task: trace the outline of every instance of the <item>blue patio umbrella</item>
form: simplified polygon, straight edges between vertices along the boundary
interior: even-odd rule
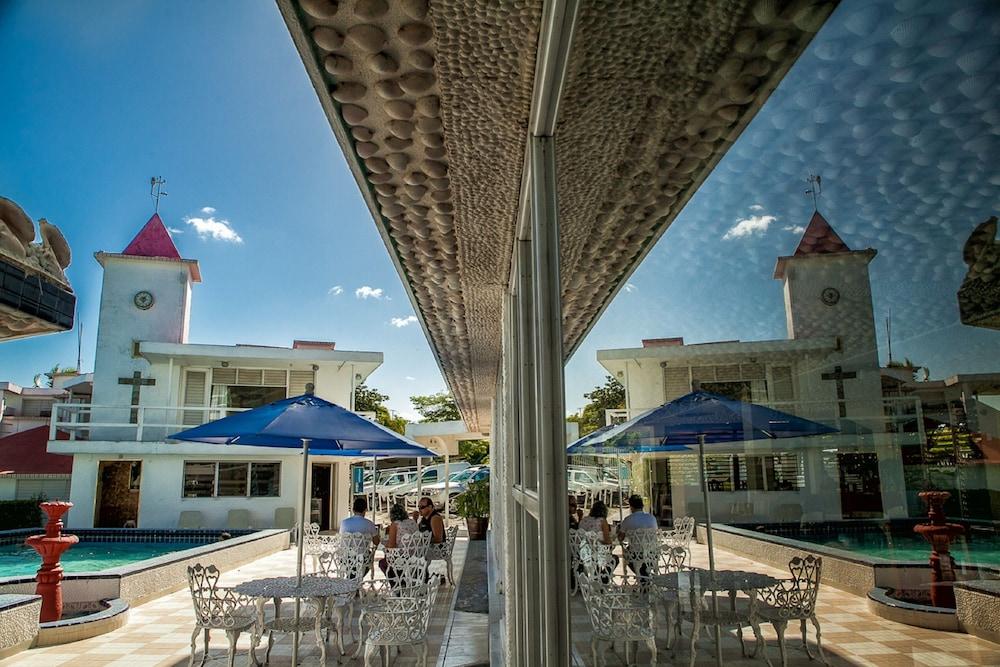
[[[297,583],[301,586],[304,535],[306,522],[308,460],[311,447],[314,454],[356,457],[391,456],[434,457],[433,452],[377,423],[309,393],[281,400],[170,435],[170,439],[225,445],[260,446],[302,450],[303,462],[297,546]],[[296,631],[293,641],[293,664],[297,663],[298,635]],[[298,598],[295,607],[297,628],[299,615]]]
[[[837,432],[834,428],[793,415],[751,403],[728,398],[705,391],[697,390],[615,426],[608,428],[595,437],[586,438],[571,445],[567,453],[639,453],[685,451],[693,445],[698,445],[699,470],[706,516],[706,534],[709,557],[710,576],[714,577],[715,567],[708,485],[705,473],[704,450],[706,444],[711,444],[831,434]],[[720,629],[716,626],[717,655],[721,665],[721,653],[718,649],[721,642]]]

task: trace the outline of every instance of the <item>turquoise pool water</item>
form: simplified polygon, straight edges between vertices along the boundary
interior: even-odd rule
[[[798,534],[790,537],[803,541],[890,560],[925,560],[929,558],[930,550],[929,544],[919,535],[894,534],[888,537],[883,532],[863,532],[859,533],[838,535],[822,535]],[[1000,565],[1000,536],[977,536],[970,542],[963,540],[954,542],[951,547],[952,555],[958,563],[977,563],[991,565]]]
[[[202,545],[195,542],[87,542],[81,541],[64,553],[61,560],[64,572],[76,572],[99,571],[117,567],[178,551],[194,548]],[[0,577],[33,575],[42,563],[39,555],[31,548],[23,545],[0,545]]]

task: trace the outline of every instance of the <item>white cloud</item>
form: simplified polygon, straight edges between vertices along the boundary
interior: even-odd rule
[[[384,290],[381,288],[375,288],[365,285],[355,289],[355,294],[356,298],[363,299],[373,298],[376,299],[382,299],[384,295]]]
[[[208,217],[185,217],[183,221],[194,228],[199,237],[239,244],[243,242],[242,238],[233,228],[228,220],[214,217],[215,208],[210,207],[201,208],[201,213]]]
[[[184,230],[180,228],[168,227],[167,226],[167,230],[170,235],[179,235],[184,233]]]
[[[626,283],[625,287],[624,285],[624,290],[629,293],[631,293],[637,290],[637,286],[631,283]]]
[[[764,207],[760,204],[754,204],[749,207],[749,209],[755,211],[759,211],[763,210]]]
[[[784,226],[783,228],[784,230],[794,234],[801,234],[805,231],[805,227],[800,225],[791,225],[789,226]]]
[[[404,379],[408,381],[415,381],[416,378],[412,376],[405,376]]]
[[[728,240],[747,237],[755,234],[760,235],[766,232],[769,227],[777,218],[771,215],[760,215],[738,220],[736,224],[725,233],[723,239]]]
[[[395,317],[391,318],[390,324],[397,328],[401,328],[406,327],[417,322],[415,315],[411,315],[404,318]]]
[[[338,296],[343,293],[344,289],[341,285],[335,285],[328,290],[328,294],[334,296]]]

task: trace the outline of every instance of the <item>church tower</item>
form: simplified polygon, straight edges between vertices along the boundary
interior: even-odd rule
[[[844,370],[878,369],[878,358],[872,298],[868,265],[876,255],[875,249],[851,250],[817,210],[813,215],[793,256],[778,257],[774,278],[783,281],[787,328],[789,339],[838,337],[841,347]]]
[[[146,377],[149,365],[138,353],[139,342],[186,343],[188,338],[192,288],[201,278],[198,262],[181,257],[160,217],[155,213],[121,253],[96,252],[95,257],[104,269],[95,360],[93,399],[95,405],[127,405],[138,404],[139,389],[146,404],[146,394],[157,394],[166,391],[169,378]]]

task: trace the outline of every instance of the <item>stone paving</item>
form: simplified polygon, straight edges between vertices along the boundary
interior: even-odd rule
[[[98,637],[63,645],[29,650],[0,662],[3,667],[55,667],[62,665],[77,667],[171,667],[188,665],[194,621],[190,593],[185,589],[132,609],[128,624],[119,630]],[[430,625],[428,664],[452,667],[488,661],[488,648],[486,638],[486,614],[468,614],[456,619],[450,616],[456,588],[444,585],[439,590]],[[295,552],[293,548],[260,559],[243,567],[224,573],[221,583],[230,586],[246,580],[295,573]],[[208,665],[225,665],[228,653],[225,633],[218,631],[212,633]],[[270,664],[279,667],[291,665],[291,636],[281,636],[272,651]],[[302,637],[300,645],[300,665],[319,665],[319,653],[313,633]],[[331,641],[327,648],[328,665],[362,665],[364,660],[351,658],[355,645],[347,645],[347,656],[339,657],[335,641]],[[468,540],[460,537],[454,549],[454,578],[457,584],[461,576]],[[416,651],[405,649],[392,660],[393,665],[404,667],[418,664]],[[246,665],[249,637],[243,634],[237,645],[236,665]],[[195,665],[201,661],[203,644],[199,637]],[[258,660],[264,661],[265,639],[257,649]],[[443,563],[434,563],[431,568],[436,572],[443,567]]]
[[[966,634],[921,629],[883,619],[868,612],[867,599],[827,586],[821,586],[817,607],[822,633],[822,643],[828,663],[835,667],[937,667],[1000,666],[1000,646]],[[579,594],[572,601],[574,665],[591,667],[591,627],[582,598]],[[690,624],[684,624],[684,640],[675,644],[675,652],[667,649],[663,627],[658,634],[658,665],[689,665]],[[789,574],[718,549],[716,553],[717,568],[760,572],[787,578]],[[760,655],[756,659],[742,658],[735,629],[723,633],[723,663],[728,667],[765,664]],[[802,647],[798,623],[791,622],[786,633],[789,666],[821,665],[820,661],[810,661]],[[716,665],[713,636],[706,631],[696,643],[696,666]],[[766,623],[762,628],[770,659],[776,667],[781,664],[775,631]],[[707,567],[707,549],[702,545],[692,545],[694,566]],[[608,667],[624,665],[624,649],[619,649],[620,656],[609,650],[606,655]],[[644,648],[632,659],[639,665],[649,664],[649,652]],[[815,656],[815,635],[810,626],[809,643]],[[746,629],[743,636],[752,640],[752,632]]]

